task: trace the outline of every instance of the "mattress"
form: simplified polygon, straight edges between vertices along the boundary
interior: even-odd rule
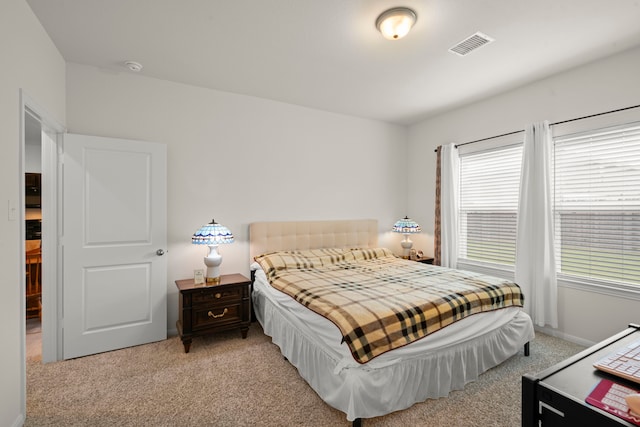
[[[287,295],[271,287],[264,273],[257,263],[252,263],[255,276],[252,298],[257,319],[265,332],[281,350],[283,354],[298,370],[300,374],[325,402],[346,414],[349,421],[359,418],[369,418],[400,410],[427,399],[447,396],[450,391],[463,388],[465,384],[476,379],[483,372],[499,364],[516,353],[535,336],[530,317],[517,306],[473,315],[404,347],[387,352],[364,364],[356,363],[338,329],[332,322],[308,309]]]

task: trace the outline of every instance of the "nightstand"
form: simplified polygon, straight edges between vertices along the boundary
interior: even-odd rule
[[[427,264],[433,264],[434,258],[432,257],[419,257],[421,258],[416,258],[414,261]]]
[[[189,352],[193,337],[206,335],[226,330],[239,328],[243,339],[246,338],[251,320],[251,306],[250,297],[251,281],[241,274],[221,275],[220,284],[214,285],[201,284],[195,285],[193,279],[176,280],[176,285],[179,290],[179,319],[176,324],[178,332],[183,344],[185,353]]]

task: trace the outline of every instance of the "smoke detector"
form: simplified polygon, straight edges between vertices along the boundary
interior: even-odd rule
[[[137,72],[141,71],[143,67],[142,64],[139,63],[134,61],[126,61],[124,64],[130,71]]]

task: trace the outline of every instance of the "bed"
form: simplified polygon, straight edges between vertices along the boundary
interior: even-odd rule
[[[357,339],[351,339],[337,320],[313,305],[316,296],[305,302],[292,296],[289,286],[299,286],[293,279],[282,286],[281,262],[302,265],[302,274],[316,274],[316,265],[324,263],[331,271],[352,270],[351,257],[368,270],[382,271],[383,265],[390,264],[398,271],[418,270],[424,276],[440,276],[447,269],[399,259],[390,259],[388,250],[378,247],[378,228],[376,220],[346,220],[342,221],[265,222],[250,224],[250,246],[253,289],[252,298],[255,315],[262,328],[310,386],[329,405],[345,413],[348,420],[359,426],[363,419],[376,417],[407,408],[418,402],[447,396],[450,391],[460,389],[484,372],[525,349],[528,354],[528,342],[534,338],[533,322],[519,305],[516,297],[512,305],[465,316],[456,321],[448,322],[414,341],[374,351]],[[472,273],[474,283],[479,275]],[[308,269],[308,264],[314,264],[314,269]],[[329,305],[336,303],[328,299]],[[308,281],[315,282],[315,276]],[[358,281],[352,278],[344,281]]]

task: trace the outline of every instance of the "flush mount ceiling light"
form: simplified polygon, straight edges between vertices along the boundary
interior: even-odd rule
[[[130,71],[137,72],[141,71],[143,67],[142,64],[139,63],[134,61],[126,61],[124,64]]]
[[[412,10],[405,7],[398,7],[387,10],[380,15],[379,16],[376,21],[376,26],[381,33],[386,39],[393,40],[397,40],[407,35],[417,20],[417,14]]]

